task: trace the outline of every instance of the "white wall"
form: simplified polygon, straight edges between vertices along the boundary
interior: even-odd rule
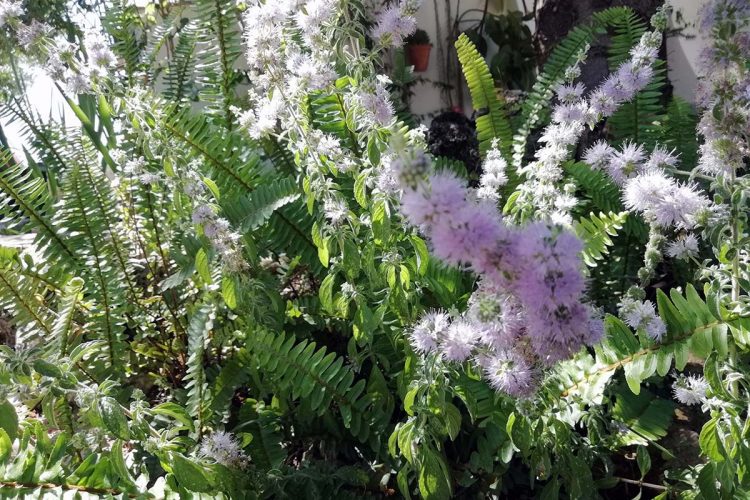
[[[674,87],[674,93],[693,103],[694,101],[694,94],[697,81],[697,69],[699,57],[703,49],[707,46],[708,40],[704,34],[698,28],[698,13],[702,5],[706,4],[706,0],[671,0],[675,13],[681,13],[683,20],[679,27],[684,26],[683,35],[693,36],[693,38],[686,38],[686,36],[675,36],[667,38],[668,76]],[[672,26],[676,28],[676,15],[672,15]]]
[[[435,14],[435,6],[437,3],[439,17],[443,38],[447,37],[449,28],[458,15],[470,9],[484,9],[485,0],[449,0],[452,16],[451,22],[446,22],[445,4],[446,0],[423,0],[422,5],[416,16],[418,27],[425,30],[430,37],[433,47],[430,57],[430,65],[426,72],[415,74],[431,81],[440,81],[440,64],[437,43],[437,22]],[[413,90],[415,94],[410,101],[412,111],[417,115],[426,115],[444,109],[447,103],[441,100],[441,90],[428,82],[416,84]],[[489,12],[501,13],[507,10],[515,10],[515,0],[489,0]],[[455,51],[452,41],[444,40],[445,51]],[[465,20],[480,18],[482,14],[478,12],[465,16]],[[467,29],[472,25],[469,21],[461,25],[461,29]]]

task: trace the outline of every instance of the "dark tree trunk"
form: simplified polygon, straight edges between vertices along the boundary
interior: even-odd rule
[[[570,30],[589,19],[593,13],[613,6],[627,6],[633,8],[636,13],[646,21],[654,14],[659,6],[663,4],[664,0],[546,0],[537,13],[537,41],[539,53],[543,62],[552,50],[567,34]],[[606,39],[592,45],[586,64],[582,68],[581,81],[589,88],[593,88],[608,74],[607,57],[607,43]]]

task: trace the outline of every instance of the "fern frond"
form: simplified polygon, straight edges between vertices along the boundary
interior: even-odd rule
[[[698,140],[695,132],[698,124],[698,118],[694,108],[690,103],[675,94],[667,105],[666,114],[663,119],[660,129],[661,134],[659,140],[663,144],[676,150],[680,156],[680,163],[683,168],[691,169],[697,165],[698,153]]]
[[[597,214],[592,213],[587,217],[582,217],[574,223],[573,227],[578,237],[582,240],[584,247],[582,255],[585,264],[591,268],[597,265],[597,260],[603,259],[605,255],[609,253],[608,248],[614,244],[609,236],[615,236],[622,227],[625,222],[627,216],[627,212],[615,213],[613,212]]]
[[[623,368],[628,386],[634,394],[639,394],[641,382],[657,373],[663,377],[670,371],[673,362],[678,372],[685,368],[690,354],[703,359],[715,350],[721,358],[728,354],[728,329],[740,326],[743,320],[738,318],[726,320],[717,318],[692,285],[687,285],[684,295],[673,289],[668,297],[661,289],[657,293],[657,303],[660,316],[667,326],[667,332],[662,341],[657,343],[638,337],[620,320],[612,315],[605,318],[605,339],[595,347],[595,357],[584,352],[576,359],[562,363],[552,383],[558,393],[567,396],[575,394],[582,397],[593,394],[602,395],[600,390],[591,390],[592,385],[602,389],[618,368]]]
[[[193,22],[189,22],[177,33],[177,43],[172,57],[169,62],[164,78],[165,88],[163,92],[165,98],[171,101],[178,102],[189,101],[193,90],[196,59],[196,49],[198,41],[197,25]]]
[[[488,67],[483,57],[465,34],[461,34],[455,44],[462,69],[471,95],[473,108],[477,112],[476,125],[481,155],[484,155],[490,147],[493,139],[498,139],[501,152],[506,159],[510,159],[512,136],[512,130],[505,110],[498,99],[495,91],[494,82]]]
[[[255,188],[259,177],[259,167],[260,159],[253,149],[248,148],[246,139],[235,131],[227,131],[210,123],[210,117],[204,114],[194,115],[187,109],[168,112],[161,124],[168,133],[176,139],[190,147],[198,156],[202,157],[211,169],[212,173],[211,178],[218,180],[223,193],[230,194],[247,194]]]
[[[54,322],[52,332],[52,340],[56,344],[57,350],[60,356],[66,356],[69,350],[70,337],[74,330],[75,325],[73,319],[79,302],[81,298],[81,292],[83,291],[84,283],[80,278],[72,278],[65,286],[62,297],[60,299],[58,307],[57,316]]]
[[[617,144],[630,140],[643,145],[648,149],[652,149],[660,137],[661,129],[658,122],[663,111],[661,100],[662,92],[666,79],[663,61],[658,61],[654,67],[654,75],[650,83],[631,100],[620,107],[608,121],[608,127]],[[635,13],[631,12],[628,16],[614,20],[612,24],[615,33],[611,38],[608,61],[610,67],[613,71],[630,57],[629,53],[632,47],[636,45],[648,28],[647,24]]]
[[[207,104],[207,111],[218,117],[221,124],[231,130],[235,124],[235,118],[231,107],[236,99],[234,88],[238,76],[234,66],[242,50],[239,33],[237,29],[236,8],[235,3],[228,0],[200,0],[196,3],[197,19],[200,28],[199,35],[199,62],[196,66],[201,100]]]
[[[188,392],[186,404],[186,408],[196,422],[196,429],[200,432],[206,420],[209,401],[207,392],[208,388],[204,366],[204,352],[209,333],[213,326],[213,309],[211,305],[204,304],[198,307],[191,317],[187,332],[188,351],[187,368],[185,378],[185,387]]]
[[[108,5],[102,21],[104,28],[114,40],[113,47],[115,52],[124,63],[124,68],[130,84],[134,83],[134,78],[145,69],[142,60],[141,53],[146,44],[146,27],[141,19],[136,5],[127,3],[122,0],[115,0]]]
[[[64,171],[74,153],[70,146],[70,139],[72,135],[63,125],[52,120],[46,122],[40,119],[23,98],[13,97],[5,102],[0,110],[0,115],[8,120],[21,125],[20,136],[36,156],[38,161],[42,164],[45,171],[57,173]]]
[[[81,267],[79,271],[86,282],[86,291],[98,300],[89,318],[91,322],[87,330],[107,341],[107,355],[110,365],[114,368],[123,362],[124,341],[123,336],[126,309],[128,302],[123,283],[127,283],[127,275],[119,265],[117,255],[119,251],[116,243],[118,236],[109,234],[110,214],[100,204],[98,199],[100,186],[93,186],[97,182],[108,182],[99,169],[88,165],[75,165],[65,178],[63,185],[63,198],[58,205],[55,220],[59,227],[65,227],[68,232],[68,240],[76,249],[76,253],[86,265]]]
[[[358,147],[358,142],[355,133],[349,129],[346,120],[346,112],[343,99],[340,93],[336,92],[332,94],[325,94],[320,92],[309,95],[308,100],[307,112],[309,116],[309,119],[316,129],[336,136],[340,141],[343,146],[356,152]],[[343,80],[337,83],[337,90],[343,90],[347,84]]]
[[[336,407],[344,425],[355,437],[366,442],[373,432],[376,437],[381,413],[378,408],[373,406],[365,391],[366,381],[362,379],[357,380],[354,371],[344,363],[344,359],[324,348],[317,348],[316,344],[307,340],[298,341],[293,335],[279,334],[263,331],[255,331],[248,339],[246,357],[242,364],[252,368],[262,376],[270,378],[279,391],[284,393],[293,401],[299,401],[302,408],[313,415],[321,416]]]
[[[627,390],[621,390],[617,392],[612,413],[613,418],[624,424],[628,430],[618,435],[617,439],[620,445],[625,446],[636,444],[647,445],[649,441],[657,441],[666,435],[673,418],[675,404],[668,400],[657,397],[649,391],[645,390],[637,395]]]
[[[293,178],[287,177],[266,184],[262,184],[249,195],[243,199],[235,209],[241,217],[240,225],[243,232],[253,231],[266,223],[276,211],[300,198],[301,189]]]
[[[606,32],[606,28],[614,25],[632,14],[632,9],[623,7],[612,7],[594,14],[588,24],[576,27],[558,44],[552,52],[522,106],[520,124],[513,138],[512,153],[512,165],[515,170],[522,168],[529,135],[545,118],[545,112],[551,104],[555,87],[564,81],[565,71],[576,62],[576,58],[586,46],[591,44],[600,36]]]
[[[34,343],[42,339],[51,337],[53,329],[54,314],[43,299],[46,286],[42,282],[26,277],[19,270],[22,264],[12,261],[0,262],[0,310],[8,311],[11,315],[13,323],[17,328],[17,343],[22,344]]]
[[[77,258],[66,238],[49,218],[47,213],[51,211],[51,200],[44,180],[36,173],[27,167],[12,160],[9,152],[0,151],[0,163],[3,167],[0,172],[0,210],[1,222],[8,228],[18,228],[28,222],[29,227],[35,229],[37,233],[35,244],[41,251],[55,255],[55,260],[63,264],[76,262]],[[29,221],[23,220],[20,216],[25,216]]]

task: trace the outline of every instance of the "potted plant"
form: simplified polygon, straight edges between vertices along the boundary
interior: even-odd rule
[[[409,63],[414,66],[414,72],[423,72],[427,70],[429,63],[429,58],[432,46],[427,32],[421,29],[418,29],[406,39],[406,53]]]

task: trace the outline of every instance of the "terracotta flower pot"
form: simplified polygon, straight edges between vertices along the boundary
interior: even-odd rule
[[[432,46],[431,44],[420,44],[416,45],[408,45],[406,48],[406,53],[409,63],[414,66],[414,72],[423,72],[427,70],[429,63],[429,58]]]

